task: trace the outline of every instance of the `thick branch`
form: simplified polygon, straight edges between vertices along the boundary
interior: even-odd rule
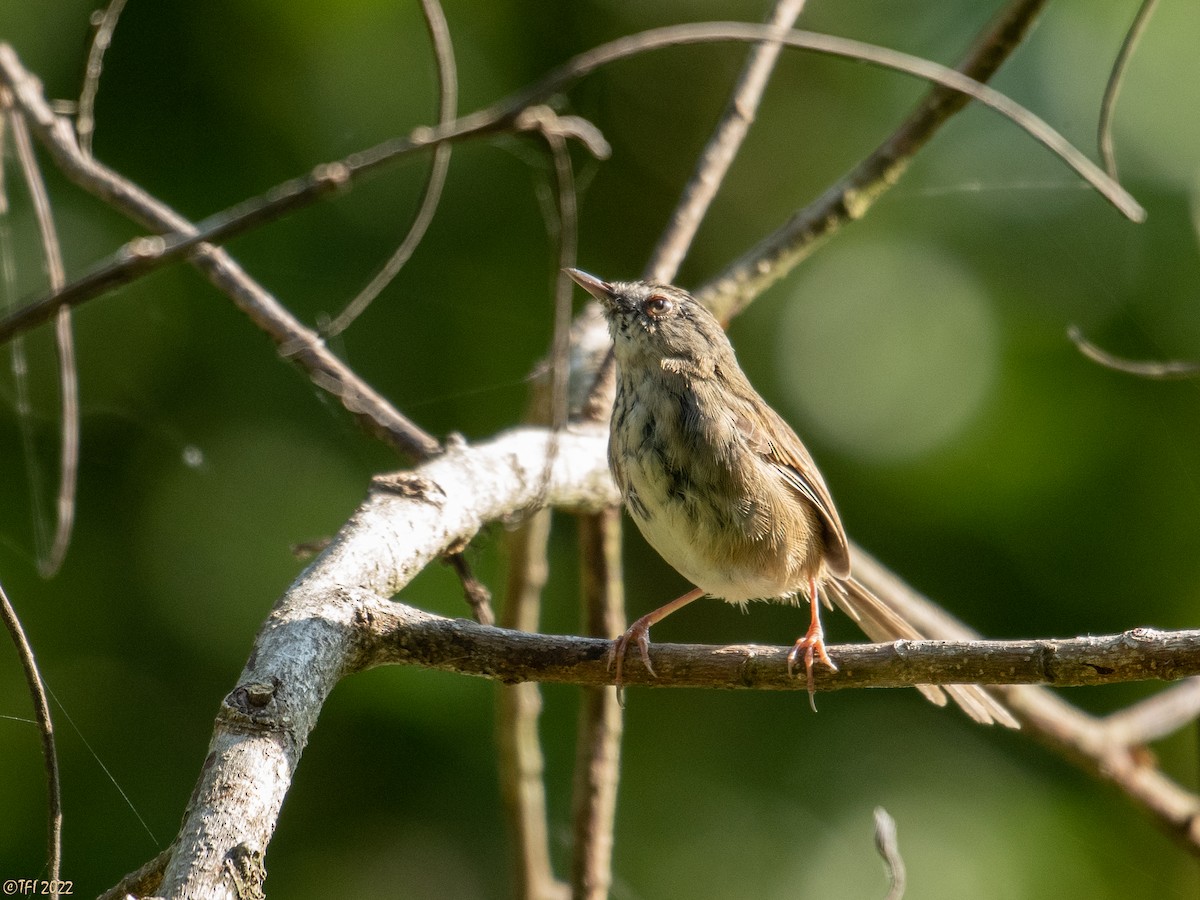
[[[520,429],[476,447],[452,446],[416,471],[376,480],[372,493],[335,539],[280,600],[258,634],[246,668],[221,707],[205,764],[182,825],[175,852],[164,874],[161,896],[197,898],[240,896],[242,880],[254,882],[300,756],[330,691],[347,673],[377,664],[384,647],[373,622],[391,623],[398,606],[387,601],[429,563],[473,535],[486,524],[526,510],[544,496],[549,502],[579,509],[613,504],[617,494],[603,462],[604,429],[592,427],[552,434],[538,429]],[[558,450],[548,463],[551,445]]]
[[[331,689],[347,674],[387,663],[417,664],[509,682],[536,680],[588,685],[610,684],[606,639],[529,634],[436,616],[391,600],[422,568],[489,522],[512,516],[538,500],[574,508],[595,508],[614,503],[617,496],[604,462],[605,429],[590,427],[552,434],[540,429],[518,429],[475,447],[457,446],[413,472],[377,479],[370,496],[330,545],[277,604],[256,639],[250,660],[219,714],[209,754],[164,879],[163,897],[229,896],[234,872],[253,872],[272,835],[278,813],[309,734]],[[912,642],[878,645],[839,645],[830,649],[841,671],[817,673],[817,690],[909,685],[914,683],[1097,684],[1136,679],[1172,679],[1200,673],[1200,631],[1169,633],[1137,629],[1120,635],[1059,641]],[[654,644],[652,650],[657,680],[635,664],[624,673],[627,684],[778,690],[804,689],[803,683],[786,675],[786,647],[706,647]],[[1034,733],[1053,743],[1069,718],[1049,716]],[[1168,794],[1155,788],[1144,802],[1151,808]],[[1186,799],[1163,801],[1176,815]],[[1079,743],[1073,752],[1086,753],[1090,744]]]

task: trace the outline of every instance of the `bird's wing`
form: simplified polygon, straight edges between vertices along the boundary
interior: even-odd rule
[[[744,388],[750,392],[737,398],[743,402],[732,411],[736,425],[746,440],[749,447],[778,469],[792,487],[813,505],[824,525],[825,563],[829,573],[838,578],[846,578],[850,573],[849,542],[828,489],[813,459],[789,425],[756,394],[747,382]]]

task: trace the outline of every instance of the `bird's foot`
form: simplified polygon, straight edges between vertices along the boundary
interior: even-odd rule
[[[818,619],[813,621],[805,635],[796,641],[787,658],[789,676],[793,676],[796,663],[803,650],[803,655],[810,706],[816,712],[813,670],[814,662],[818,660],[832,671],[837,671],[837,667],[827,653],[822,630]]]

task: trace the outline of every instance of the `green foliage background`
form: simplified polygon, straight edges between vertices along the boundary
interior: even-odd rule
[[[1163,3],[1135,59],[1118,108],[1116,138],[1124,181],[1150,212],[1146,226],[1129,225],[1024,134],[992,113],[972,108],[942,132],[892,194],[734,323],[732,336],[751,378],[809,441],[854,536],[906,578],[992,637],[1073,636],[1139,626],[1196,627],[1200,586],[1200,395],[1195,382],[1144,383],[1086,362],[1065,338],[1070,323],[1114,351],[1135,357],[1200,358],[1200,257],[1197,253],[1200,121],[1193,112],[1200,6]],[[10,373],[0,376],[0,577],[24,620],[55,698],[65,789],[65,877],[93,896],[170,842],[203,760],[215,710],[242,667],[258,623],[301,568],[288,545],[334,532],[363,497],[370,475],[398,464],[274,353],[268,341],[189,268],[178,266],[88,305],[76,314],[84,420],[78,523],[66,568],[50,582],[35,575],[31,489],[52,496],[57,398],[47,333],[30,338],[36,455],[22,453]],[[977,727],[906,692],[828,694],[814,717],[802,696],[635,690],[629,696],[613,897],[882,897],[884,877],[872,851],[871,808],[882,804],[896,817],[914,898],[1195,897],[1195,863],[1120,798],[1020,736]],[[98,103],[97,157],[196,219],[301,173],[433,118],[433,69],[416,3],[130,2],[108,57]],[[510,894],[492,739],[492,684],[396,667],[353,678],[337,688],[311,740],[266,860],[274,897],[502,898]],[[484,437],[519,421],[527,395],[523,380],[549,344],[554,256],[544,213],[550,173],[532,139],[499,138],[456,148],[445,198],[427,239],[398,280],[335,348],[358,372],[433,433]],[[612,278],[640,271],[740,67],[744,46],[672,49],[610,67],[570,92],[569,109],[592,119],[614,144],[611,162],[576,161],[583,181],[580,265]],[[826,187],[893,129],[923,89],[903,76],[787,52],[752,135],[679,278],[696,285]],[[397,244],[426,171],[419,160],[230,245],[242,264],[306,321],[338,311]],[[763,3],[447,2],[466,113],[523,85],[575,52],[652,25],[709,18],[762,20]],[[1057,2],[994,83],[1092,152],[1098,102],[1133,2]],[[0,878],[38,876],[44,861],[44,790],[37,738],[14,652],[0,648]],[[812,2],[803,24],[952,62],[990,15],[981,3]],[[0,32],[55,98],[77,96],[92,3],[50,0],[0,7]],[[786,644],[804,624],[801,611],[705,603],[656,628],[657,639]],[[70,273],[78,273],[138,232],[46,168]],[[565,873],[576,693],[548,687],[544,722],[553,840]],[[631,530],[627,542],[630,612],[647,611],[683,587]],[[560,518],[544,628],[576,631],[576,583],[571,521]],[[7,158],[18,301],[45,289],[28,204]],[[448,615],[465,614],[455,577],[435,567],[403,594],[407,601]],[[1154,748],[1168,772],[1195,786],[1196,735],[1185,732]],[[501,531],[490,530],[469,551],[483,579],[498,588],[503,571]],[[1144,685],[1069,693],[1088,710],[1112,711],[1154,690]],[[847,621],[831,618],[834,639],[858,639]]]

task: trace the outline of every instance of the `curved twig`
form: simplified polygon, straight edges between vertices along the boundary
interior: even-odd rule
[[[440,443],[402,414],[327,349],[316,333],[299,322],[278,300],[247,275],[225,251],[201,243],[195,247],[191,261],[259,327],[271,337],[282,355],[306,371],[314,382],[337,399],[357,419],[390,447],[412,458],[424,459],[440,451]],[[153,231],[194,236],[197,228],[180,214],[127,179],[79,151],[70,123],[53,113],[36,78],[26,71],[10,46],[0,43],[0,85],[11,92],[15,105],[26,117],[31,130],[46,148],[64,175],[130,218]],[[30,324],[30,315],[37,322],[56,314],[65,301],[53,300],[24,308],[0,322],[0,343]],[[327,191],[344,184],[344,174],[335,167],[318,171],[312,178]],[[144,238],[149,259],[164,238]]]
[[[1181,361],[1132,360],[1113,355],[1085,338],[1077,326],[1073,325],[1068,328],[1068,337],[1082,354],[1106,368],[1149,379],[1162,380],[1180,380],[1193,378],[1200,375],[1200,362]]]
[[[1157,0],[1143,0],[1125,36],[1112,68],[1101,104],[1098,125],[1098,148],[1106,172],[1115,180],[1118,176],[1112,131],[1112,121],[1116,103],[1128,65],[1157,4]]]
[[[61,781],[53,725],[44,684],[33,653],[19,619],[0,583],[0,614],[16,649],[25,675],[42,743],[43,759],[47,782],[47,869],[51,882],[58,882],[60,877],[62,850],[62,813]]]
[[[752,48],[713,133],[698,159],[693,172],[643,272],[643,277],[649,281],[669,282],[673,280],[725,176],[753,123],[765,89],[783,46],[778,41],[765,41]],[[767,24],[785,32],[792,26],[803,9],[806,0],[780,0],[774,8]]]
[[[136,255],[124,248],[116,259],[101,266],[62,293],[36,299],[0,322],[0,342],[47,319],[61,305],[75,305],[109,288],[195,251],[201,243],[221,243],[255,226],[301,208],[400,157],[448,142],[504,131],[524,111],[600,67],[637,54],[667,47],[726,41],[749,42],[776,40],[787,46],[863,62],[922,78],[963,94],[1000,112],[1061,158],[1130,220],[1142,222],[1146,213],[1134,198],[1045,122],[1000,93],[955,70],[904,53],[845,38],[796,30],[781,34],[772,26],[730,22],[669,26],[618,39],[577,56],[532,87],[504,101],[438,128],[419,128],[409,136],[388,141],[339,162],[316,167],[311,175],[284,183],[266,194],[203,220],[198,227],[162,228],[161,243],[140,247]],[[45,104],[7,45],[0,45],[0,84],[9,84],[21,109]],[[54,121],[41,122],[40,135],[54,132]]]
[[[451,153],[451,143],[441,143],[434,148],[433,157],[418,209],[406,235],[392,256],[363,289],[323,330],[328,337],[340,334],[363,312],[396,276],[419,245],[432,221],[440,200],[448,171]],[[439,103],[439,126],[445,126],[455,119],[457,108],[457,72],[450,32],[440,3],[435,0],[420,0],[437,64]]]
[[[61,412],[58,488],[55,507],[55,527],[52,539],[44,546],[38,546],[38,568],[43,577],[50,577],[58,571],[65,559],[73,531],[79,462],[79,440],[80,432],[77,371],[70,307],[62,306],[55,313],[55,344],[57,356]],[[41,240],[48,278],[52,291],[62,290],[66,280],[61,248],[50,202],[37,162],[24,115],[16,111],[9,117],[16,152],[33,207]],[[35,502],[35,517],[40,517],[41,485],[33,484],[32,492]],[[41,528],[35,528],[35,533],[41,534]]]
[[[93,14],[95,29],[87,57],[84,78],[78,103],[75,128],[81,150],[87,155],[91,156],[95,125],[95,100],[98,92],[104,57],[110,46],[120,16],[127,0],[111,0],[106,8]]]

